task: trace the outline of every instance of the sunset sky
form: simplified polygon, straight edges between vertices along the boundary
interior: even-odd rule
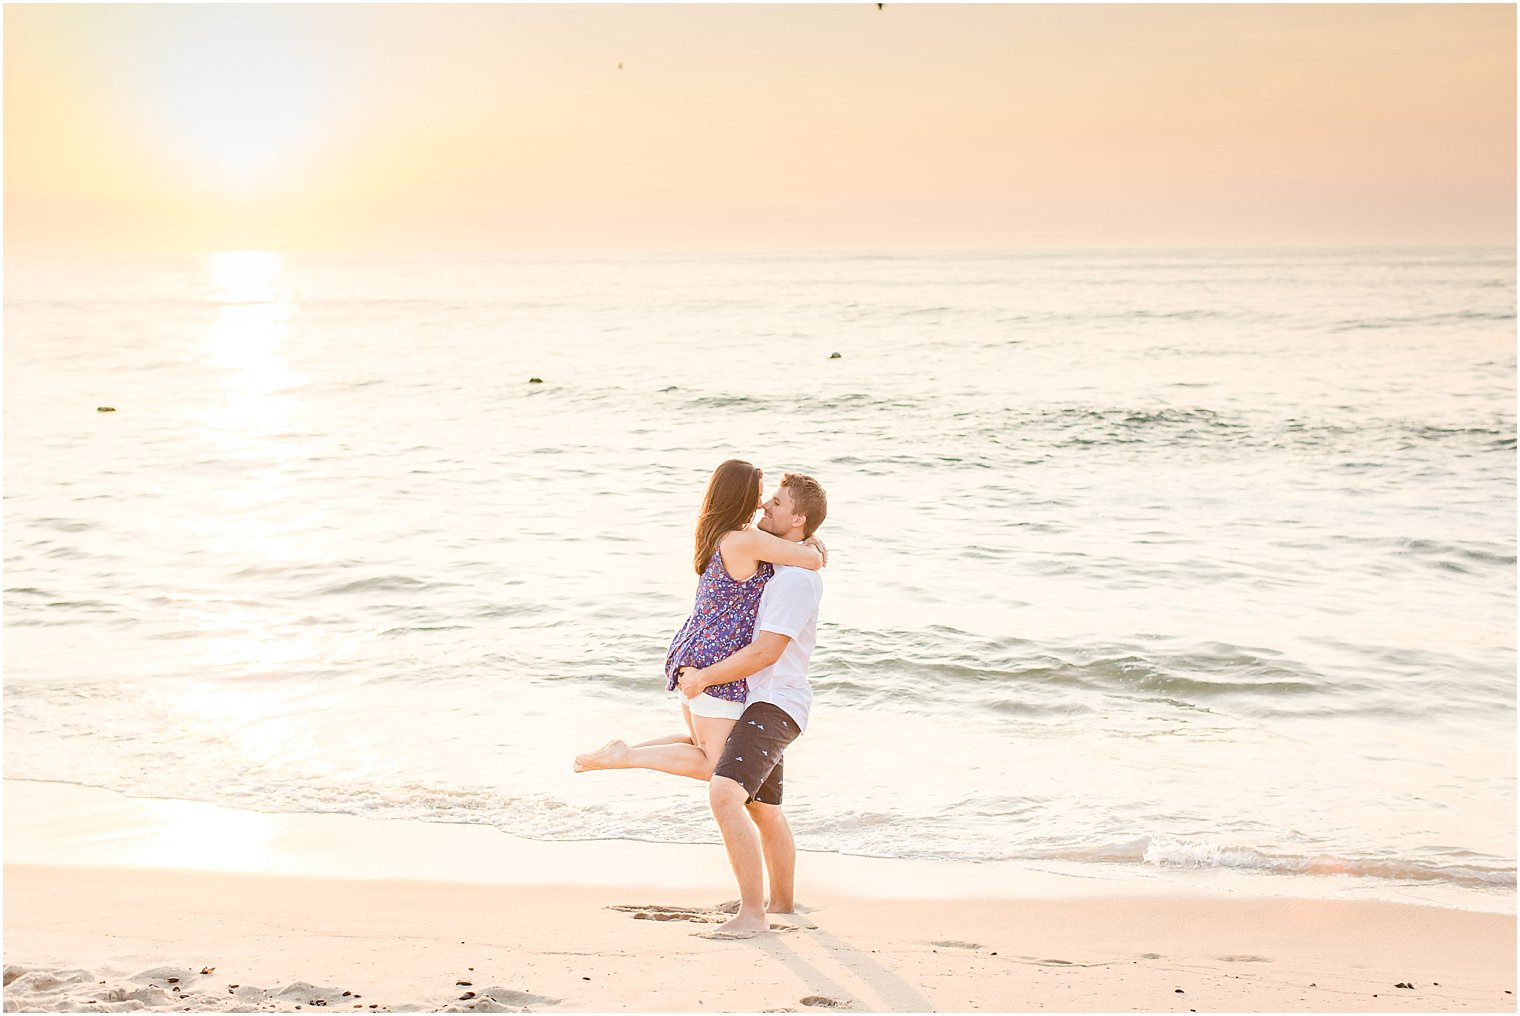
[[[1206,245],[1515,243],[1515,10],[1513,6],[957,6],[860,3],[828,6],[5,6],[5,238],[7,254],[222,250],[449,252],[544,250],[991,248]]]

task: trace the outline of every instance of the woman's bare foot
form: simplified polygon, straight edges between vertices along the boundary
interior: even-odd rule
[[[580,772],[616,768],[626,755],[629,749],[624,741],[614,739],[596,751],[580,755],[575,758],[573,768],[575,772]]]

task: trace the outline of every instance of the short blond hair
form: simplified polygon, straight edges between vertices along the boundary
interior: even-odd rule
[[[825,520],[827,513],[827,498],[824,489],[816,479],[807,474],[784,472],[779,485],[790,490],[794,513],[805,516],[804,538],[810,537]]]

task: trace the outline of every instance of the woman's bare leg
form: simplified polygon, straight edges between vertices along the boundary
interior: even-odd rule
[[[728,735],[736,721],[729,718],[714,718],[691,715],[683,703],[683,709],[693,733],[693,740],[666,738],[631,747],[620,741],[613,741],[597,751],[578,756],[573,767],[579,772],[607,769],[642,768],[707,781],[720,757]]]
[[[682,702],[683,717],[687,728],[687,734],[677,734],[646,741],[631,747],[642,747],[669,744],[696,744],[696,733],[692,723],[692,716],[688,707]]]
[[[626,743],[620,739],[613,739],[595,751],[576,756],[573,766],[573,772],[583,772],[606,768],[618,768],[605,764],[610,760],[619,757],[621,752],[629,749]],[[677,744],[695,745],[696,737],[690,712],[683,701],[682,706],[683,717],[688,730],[687,734],[675,734],[642,742],[631,747],[638,748]]]
[[[643,747],[673,744],[694,744],[693,736],[689,733],[674,734],[659,738],[648,740],[629,747]]]

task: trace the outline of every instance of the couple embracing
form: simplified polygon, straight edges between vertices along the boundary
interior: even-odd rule
[[[740,889],[740,910],[711,937],[746,938],[769,930],[767,913],[793,913],[796,853],[791,830],[782,809],[783,752],[805,730],[813,696],[806,674],[815,642],[826,550],[813,534],[827,515],[826,492],[812,476],[786,472],[771,497],[765,500],[762,470],[743,460],[726,460],[709,480],[695,534],[694,570],[700,575],[693,613],[673,638],[666,662],[667,689],[677,693],[688,731],[630,746],[619,739],[575,759],[575,771],[627,768],[656,770],[709,782],[709,801]],[[769,874],[770,895],[765,897],[764,875]]]

